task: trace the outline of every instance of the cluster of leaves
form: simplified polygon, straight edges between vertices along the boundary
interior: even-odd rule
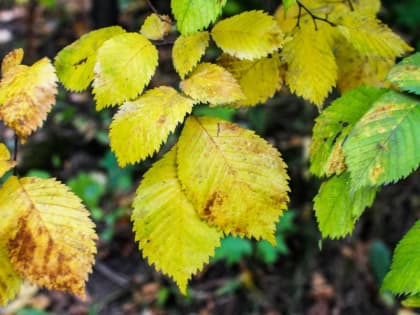
[[[195,104],[208,103],[212,106],[231,104],[235,107],[246,104],[255,105],[273,95],[280,84],[280,71],[279,56],[267,56],[281,48],[283,40],[282,33],[274,18],[260,11],[247,12],[219,22],[212,29],[211,36],[224,53],[219,60],[219,64],[200,62],[210,41],[210,32],[200,30],[216,19],[225,3],[217,1],[203,2],[195,9],[181,1],[173,1],[173,11],[181,34],[173,45],[173,64],[181,79],[181,93],[168,85],[150,89],[140,96],[156,69],[158,62],[157,49],[151,41],[163,39],[170,29],[170,17],[153,14],[147,18],[138,33],[128,33],[118,27],[109,27],[91,32],[65,48],[57,56],[55,62],[58,75],[66,88],[75,91],[85,90],[92,81],[97,110],[114,105],[121,105],[110,126],[110,141],[120,166],[139,162],[158,151],[162,143],[192,109]],[[232,123],[215,118],[190,116],[186,120],[177,144],[145,174],[134,201],[132,218],[135,232],[144,256],[160,270],[174,278],[181,290],[185,292],[188,279],[207,262],[224,235],[263,239],[274,244],[276,223],[287,205],[289,188],[286,167],[279,154],[271,145],[250,131]],[[263,82],[258,81],[264,76],[268,76]]]
[[[4,304],[16,294],[24,278],[35,284],[52,289],[69,291],[82,297],[85,295],[84,288],[86,279],[94,261],[96,235],[89,214],[77,196],[70,192],[69,188],[55,179],[44,179],[33,177],[18,178],[17,176],[9,176],[0,189],[0,304]],[[20,48],[5,56],[2,63],[2,78],[0,82],[0,117],[5,124],[10,127],[23,142],[42,124],[55,101],[57,79],[54,68],[48,58],[43,58],[31,66],[22,65],[23,52]],[[0,142],[0,176],[4,176],[6,172],[16,166],[16,161],[11,159],[10,153],[4,144]]]
[[[158,52],[156,45],[173,29],[170,16],[152,14],[146,19],[139,32],[128,32],[117,26],[93,31],[63,49],[56,57],[55,64],[59,78],[66,88],[73,91],[86,90],[91,83],[97,110],[116,105],[120,106],[110,126],[110,145],[121,167],[141,161],[159,151],[161,145],[192,110],[196,104],[207,104],[211,107],[226,105],[233,108],[254,106],[272,97],[285,81],[293,92],[320,106],[336,84],[343,90],[362,83],[382,84],[385,74],[396,58],[411,49],[407,44],[376,18],[381,3],[375,0],[336,2],[320,0],[296,1],[295,6],[288,2],[287,9],[280,6],[275,17],[261,11],[249,11],[219,21],[206,30],[220,15],[227,0],[171,0],[171,8],[180,35],[174,42],[172,51],[173,65],[180,78],[180,91],[168,86],[155,87],[143,93],[158,65]],[[216,118],[189,116],[185,122],[177,144],[146,173],[136,195],[133,214],[134,230],[144,256],[160,270],[172,277],[184,293],[188,280],[213,254],[223,235],[263,239],[275,244],[275,224],[287,206],[289,189],[286,167],[279,154],[270,144],[242,127]],[[213,63],[201,62],[211,41],[223,51]],[[350,81],[348,73],[356,74]]]
[[[311,148],[311,172],[319,177],[329,177],[322,185],[314,201],[314,206],[320,229],[324,237],[338,238],[346,235],[352,231],[356,222],[366,208],[371,206],[380,187],[406,177],[420,165],[420,140],[416,137],[420,123],[420,79],[420,53],[415,53],[392,68],[387,77],[395,88],[359,87],[347,92],[326,108],[316,120]],[[391,270],[384,279],[383,288],[390,290],[394,293],[415,296],[420,293],[420,256],[418,250],[418,241],[420,237],[420,221],[418,221],[400,242],[395,251]]]

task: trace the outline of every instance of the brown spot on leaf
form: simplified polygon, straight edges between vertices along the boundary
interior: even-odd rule
[[[383,173],[383,169],[381,165],[379,164],[377,164],[369,173],[369,177],[371,181],[372,184],[376,184],[380,175]]]
[[[36,243],[28,222],[29,214],[20,218],[19,217],[17,228],[18,232],[16,233],[15,237],[9,240],[8,245],[12,262],[18,262],[23,268],[27,268],[31,266],[33,257],[36,249]]]
[[[210,220],[212,220],[213,216],[213,208],[218,207],[220,207],[223,203],[225,199],[225,196],[219,191],[215,191],[210,197],[207,201],[204,208],[202,212],[202,215],[206,218]]]
[[[79,66],[87,62],[87,58],[84,58],[79,61],[73,64],[74,68],[75,67]]]
[[[160,124],[164,124],[166,121],[166,116],[165,115],[161,115],[158,120],[159,125]]]

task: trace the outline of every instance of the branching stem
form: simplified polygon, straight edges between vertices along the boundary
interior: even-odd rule
[[[314,14],[300,1],[299,0],[296,2],[298,5],[299,10],[298,12],[297,27],[301,26],[300,25],[300,21],[302,13],[302,9],[311,17],[314,24],[315,30],[318,30],[318,27],[316,21],[321,21],[326,23],[333,27],[336,26],[333,22],[330,21],[326,18],[321,17]]]

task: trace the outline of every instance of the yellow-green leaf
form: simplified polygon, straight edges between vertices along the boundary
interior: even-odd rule
[[[173,62],[175,69],[182,79],[197,65],[201,58],[204,54],[207,47],[209,43],[210,35],[206,30],[202,32],[197,32],[190,35],[183,35],[179,36],[175,42],[173,47],[172,54]]]
[[[227,0],[171,0],[171,8],[177,22],[177,27],[181,34],[187,35],[203,29],[209,26],[213,22],[214,22],[221,13],[224,6]]]
[[[222,67],[214,64],[206,63],[202,63],[197,66],[188,79],[182,81],[180,85],[183,92],[195,100],[204,103],[210,103],[213,105],[232,103],[244,98],[244,95],[238,83],[232,75],[232,74]]]
[[[165,15],[158,15],[155,13],[151,13],[145,20],[140,30],[140,33],[150,40],[161,40],[170,32],[171,28],[171,20],[169,16]]]
[[[135,163],[144,159],[156,152],[169,135],[169,133],[174,131],[179,122],[181,122],[186,114],[191,112],[194,101],[181,95],[174,88],[162,86],[148,91],[145,94],[134,101],[125,103],[115,115],[110,127],[110,144],[117,157],[119,165],[122,167],[129,163]]]
[[[399,93],[390,89],[388,92],[380,96],[357,123],[349,134],[343,146],[347,166],[352,178],[352,186],[354,190],[368,186],[375,186],[394,182],[411,174],[420,164],[420,139],[417,135],[419,130],[420,112],[420,103],[419,99],[408,94]]]
[[[20,288],[22,281],[21,277],[19,276],[13,268],[12,264],[10,260],[8,250],[6,246],[0,241],[0,306],[5,305],[10,299],[14,298],[16,294]]]
[[[89,218],[89,213],[81,203],[80,199],[70,192],[67,187],[54,179],[25,178],[19,179],[12,175],[0,189],[0,214],[2,218],[0,240],[6,241],[14,270],[33,283],[51,289],[69,291],[82,297],[85,295],[84,290],[85,282],[94,260],[96,235],[93,228],[94,224]]]
[[[314,208],[319,228],[324,238],[328,237],[332,239],[340,238],[344,237],[352,232],[357,221],[367,207],[371,206],[375,198],[378,188],[374,187],[366,187],[351,193],[351,182],[349,173],[345,172],[339,176],[334,176],[322,183],[318,193],[314,199]]]
[[[105,42],[98,51],[97,60],[95,67],[95,77],[93,83],[93,92],[95,96],[97,110],[100,110],[108,106],[121,104],[125,101],[134,99],[143,91],[144,87],[148,84],[156,69],[158,62],[158,52],[154,45],[146,38],[143,35],[135,33],[125,33],[114,37]]]
[[[295,32],[291,40],[287,42],[281,54],[284,61],[287,65],[286,82],[292,92],[312,102],[320,107],[336,83],[337,75],[337,67],[332,49],[334,41],[335,29],[326,23],[318,23],[318,30],[315,30],[314,25],[308,22],[301,25]]]
[[[105,41],[119,34],[125,33],[124,29],[118,26],[113,26],[92,31],[84,35],[79,39],[62,49],[57,55],[54,63],[59,79],[68,90],[77,91],[82,91],[86,89],[92,81],[94,77],[94,66],[96,62],[97,51]]]
[[[284,0],[283,2],[284,10],[284,14],[287,14],[288,9],[295,4],[296,4],[296,0]]]
[[[150,264],[154,264],[156,268],[174,279],[183,294],[186,294],[187,283],[193,274],[201,270],[203,266],[214,253],[214,249],[220,245],[220,233],[214,228],[209,226],[203,221],[199,217],[193,206],[185,195],[177,178],[176,161],[176,146],[146,173],[136,193],[136,197],[133,204],[134,209],[132,217],[136,239],[139,243],[143,256],[148,258]]]
[[[250,106],[265,102],[268,98],[272,97],[282,84],[280,73],[280,61],[278,55],[252,60],[241,60],[225,54],[218,60],[218,63],[230,72],[238,82],[245,95],[245,99],[236,102],[235,105],[240,106]]]
[[[223,20],[217,23],[212,30],[211,34],[215,42],[224,52],[241,59],[254,59],[264,57],[282,47],[283,41],[283,34],[273,17],[261,11],[248,11]]]
[[[5,173],[11,169],[16,165],[16,161],[12,161],[11,158],[10,152],[9,151],[5,144],[1,143],[0,144],[0,177],[2,177]]]
[[[226,233],[238,236],[267,240],[275,244],[275,225],[286,208],[289,200],[288,193],[289,189],[286,165],[280,157],[280,153],[264,140],[256,135],[251,131],[232,123],[209,117],[196,118],[191,116],[186,122],[179,140],[177,160],[179,178],[186,194],[201,217],[211,224],[219,228]]]
[[[416,53],[404,59],[398,64],[392,68],[387,77],[389,81],[390,81],[404,91],[415,94],[420,95],[420,53]]]
[[[57,92],[57,88],[56,83],[57,79],[54,68],[48,58],[43,58],[31,66],[17,65],[15,71],[7,71],[0,82],[0,117],[6,125],[13,129],[23,142],[34,131],[41,126],[52,106],[55,102],[55,96]]]
[[[383,24],[373,16],[369,15],[361,14],[358,12],[351,12],[341,17],[341,18],[337,23],[339,24],[337,28],[352,46],[363,55],[372,56],[379,56],[394,59],[403,55],[407,52],[414,50],[408,45],[401,38],[385,25]]]

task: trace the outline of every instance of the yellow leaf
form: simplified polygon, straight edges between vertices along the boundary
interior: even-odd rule
[[[11,160],[11,156],[9,151],[5,144],[1,143],[0,144],[0,177],[1,177],[8,171],[13,168],[16,164],[16,162]]]
[[[159,149],[161,144],[165,141],[170,132],[174,131],[179,122],[181,122],[186,114],[191,112],[194,101],[181,95],[174,88],[162,86],[148,91],[145,94],[134,101],[125,103],[115,115],[110,127],[110,144],[118,159],[118,163],[122,167],[129,163],[135,163],[144,159],[151,155]]]
[[[21,277],[15,272],[12,265],[10,260],[9,255],[7,248],[4,244],[0,242],[0,306],[5,305],[8,301],[14,297],[20,288],[22,281]]]
[[[325,23],[318,23],[318,30],[315,30],[314,25],[309,23],[304,23],[294,32],[293,37],[285,46],[281,54],[284,62],[287,64],[286,82],[292,92],[314,103],[320,107],[336,83],[337,75],[337,67],[332,49],[334,41],[335,29]]]
[[[210,224],[219,228],[225,233],[243,237],[263,239],[275,244],[275,224],[286,208],[289,200],[288,194],[289,188],[288,183],[289,177],[286,171],[286,165],[281,158],[279,152],[268,143],[250,131],[232,123],[209,117],[197,118],[192,116],[187,119],[179,140],[177,158],[178,176],[186,194],[201,217]]]
[[[125,33],[125,30],[118,26],[113,26],[92,31],[82,36],[82,37],[64,48],[56,55],[54,64],[56,68],[58,77],[65,87],[69,90],[80,92],[86,89],[94,78],[94,66],[96,61],[98,48],[99,49],[105,41],[117,35]]]
[[[23,141],[34,131],[41,126],[52,106],[55,102],[55,96],[57,92],[57,88],[56,83],[57,79],[54,68],[48,58],[43,58],[31,66],[26,66],[18,65],[16,71],[7,71],[0,82],[0,117],[6,125],[13,129],[21,139]]]
[[[133,204],[134,209],[132,217],[136,239],[139,243],[143,256],[148,258],[150,264],[154,264],[156,268],[174,279],[183,294],[186,294],[187,281],[208,262],[209,256],[214,255],[214,249],[220,245],[220,234],[216,229],[209,226],[201,220],[190,202],[185,195],[177,178],[176,169],[176,146],[146,173],[136,193],[136,197]]]
[[[213,28],[211,34],[216,43],[224,52],[241,59],[254,59],[264,57],[282,47],[283,41],[283,34],[273,17],[261,11],[248,11],[223,20],[217,23]]]
[[[232,75],[232,74],[223,68],[217,65],[208,63],[202,63],[197,66],[188,79],[184,80],[180,84],[180,86],[184,93],[185,93],[193,99],[203,103],[210,103],[213,105],[217,105],[229,103],[232,103],[245,97],[238,83]]]
[[[394,59],[403,55],[407,52],[414,50],[408,45],[396,34],[391,31],[387,26],[383,24],[373,16],[361,14],[358,12],[351,12],[341,17],[341,19],[336,23],[339,24],[337,28],[352,46],[363,55],[370,56],[378,56],[390,59]]]
[[[19,48],[14,50],[10,52],[3,58],[1,67],[2,75],[3,77],[7,76],[7,72],[12,71],[14,71],[17,66],[18,68],[23,59],[24,52],[23,49]]]
[[[207,47],[209,43],[210,35],[206,30],[202,32],[197,32],[190,35],[183,35],[179,36],[175,42],[173,47],[172,54],[173,62],[175,69],[182,79],[197,65],[201,58],[204,54]]]
[[[153,44],[141,34],[133,33],[125,33],[114,37],[106,41],[98,51],[97,62],[95,66],[95,77],[93,83],[93,92],[95,96],[97,110],[100,110],[108,106],[121,104],[125,101],[136,98],[142,92],[144,88],[149,82],[154,73],[158,63],[158,54],[157,50]]]
[[[238,82],[246,98],[235,103],[234,106],[251,106],[263,103],[273,96],[277,90],[281,87],[282,83],[280,72],[280,61],[278,55],[252,60],[242,60],[223,54],[218,61],[218,63],[230,72]]]
[[[84,298],[84,286],[94,260],[96,235],[93,228],[94,224],[89,218],[89,213],[81,203],[79,198],[69,191],[67,187],[54,179],[25,178],[19,179],[13,176],[9,178],[0,190],[0,215],[2,219],[0,240],[7,241],[10,257],[14,270],[33,283],[51,289],[69,291]]]
[[[144,23],[141,28],[140,33],[150,40],[162,40],[170,32],[171,28],[171,20],[169,16],[165,15],[157,15],[156,13],[152,13],[145,19]]]
[[[381,6],[381,1],[379,0],[360,0],[353,3],[354,7],[355,5],[355,10],[358,11],[363,12],[367,14],[373,15],[373,16],[377,14],[380,10]]]
[[[387,85],[385,79],[389,71],[394,64],[394,60],[383,57],[374,57],[362,55],[345,40],[339,40],[335,48],[335,53],[338,70],[337,86],[340,90],[342,92],[349,90],[358,86],[365,85],[383,87]]]

